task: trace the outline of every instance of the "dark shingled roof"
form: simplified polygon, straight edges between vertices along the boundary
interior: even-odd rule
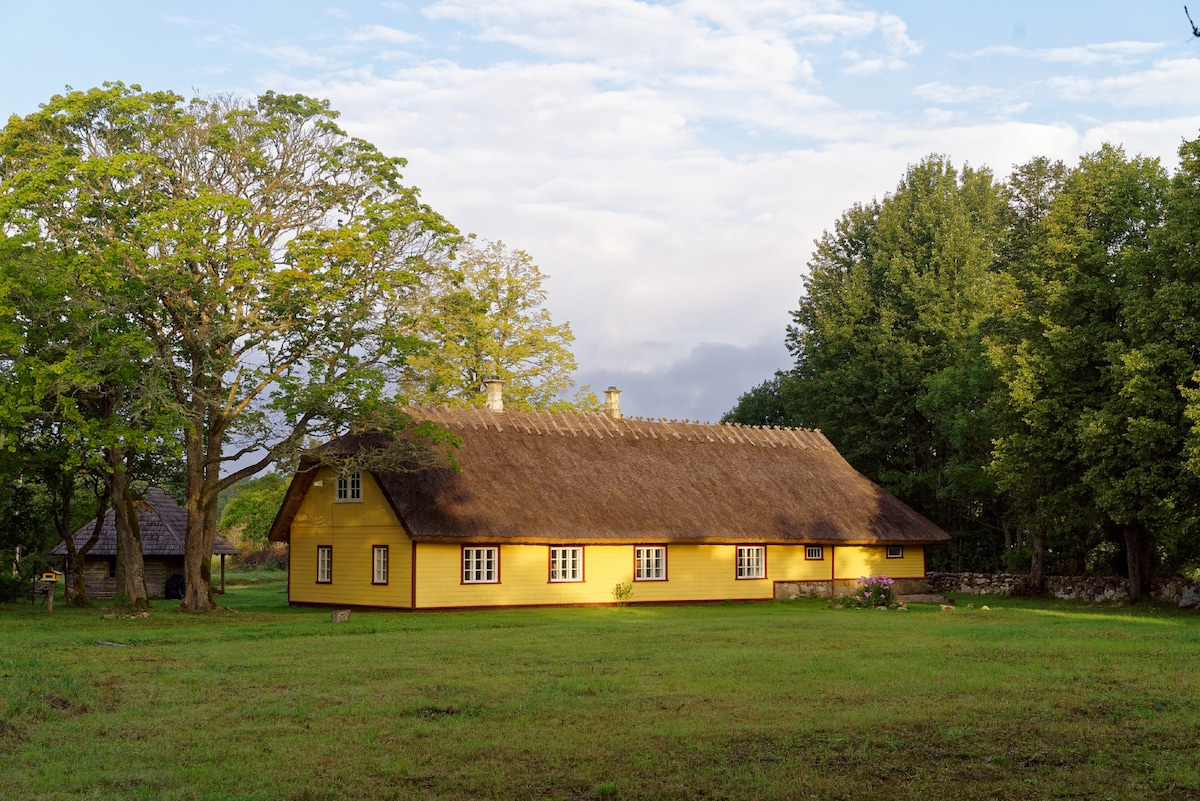
[[[143,556],[183,556],[187,517],[187,511],[178,505],[168,493],[158,488],[151,488],[146,492],[145,499],[136,502],[139,526],[143,542]],[[113,556],[116,552],[116,541],[114,513],[111,509],[106,513],[100,537],[87,556]],[[237,555],[239,551],[220,535],[215,535],[213,555]],[[96,523],[94,519],[74,532],[73,538],[77,546],[82,546],[90,536]],[[65,554],[65,545],[60,542],[51,553]]]
[[[949,541],[947,533],[853,469],[819,431],[638,419],[613,420],[598,414],[407,408],[414,419],[435,421],[462,438],[459,473],[446,468],[375,475],[386,497],[414,541],[612,544],[637,542],[873,544],[935,544]],[[316,472],[302,469],[295,477],[271,531],[271,540],[288,541],[290,524]],[[329,453],[351,453],[379,442],[380,434],[346,436],[322,446]]]

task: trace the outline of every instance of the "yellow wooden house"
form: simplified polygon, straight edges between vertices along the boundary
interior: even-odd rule
[[[292,482],[269,537],[290,544],[289,602],[403,610],[613,603],[616,585],[631,586],[630,603],[773,599],[798,591],[832,594],[849,590],[862,575],[886,574],[909,592],[924,589],[926,547],[948,542],[945,532],[853,469],[819,431],[622,418],[612,389],[604,415],[506,411],[495,395],[488,409],[408,408],[410,416],[439,424],[462,439],[455,456],[459,467],[381,473],[336,471],[316,458],[304,461]],[[379,434],[358,434],[329,442],[322,452],[344,454],[379,445]]]

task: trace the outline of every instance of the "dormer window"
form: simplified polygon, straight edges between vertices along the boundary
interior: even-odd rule
[[[357,471],[345,475],[337,477],[335,499],[336,502],[362,502],[362,486],[361,473]]]

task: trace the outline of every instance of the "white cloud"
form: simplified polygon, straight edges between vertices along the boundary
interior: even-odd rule
[[[908,37],[906,25],[902,19],[894,14],[886,13],[879,16],[879,26],[883,35],[884,43],[888,53],[895,57],[901,57],[919,54],[923,50],[920,45]]]
[[[971,103],[983,100],[994,99],[1003,95],[1003,91],[994,87],[978,85],[959,87],[939,82],[920,84],[912,90],[914,95],[928,101],[941,104],[952,104]]]
[[[847,75],[868,75],[886,71],[893,71],[902,69],[907,65],[903,60],[894,58],[873,58],[861,60],[844,70]]]
[[[844,50],[842,57],[851,60],[852,64],[842,71],[849,75],[869,75],[887,71],[896,71],[904,69],[909,66],[906,57],[917,55],[922,52],[923,47],[908,36],[906,23],[898,16],[888,13],[884,13],[877,16],[869,14],[870,32],[879,31],[882,39],[882,52],[864,55],[855,49]],[[857,35],[862,36],[865,32],[859,31]]]
[[[264,56],[274,61],[284,69],[300,67],[305,68],[327,68],[333,66],[334,62],[326,56],[320,53],[310,51],[297,45],[281,45],[272,47],[248,46],[246,49]]]
[[[1125,41],[1057,48],[1033,49],[1025,49],[1007,45],[982,48],[967,54],[968,57],[982,57],[1000,55],[1052,63],[1065,63],[1089,66],[1103,63],[1121,65],[1130,63],[1138,57],[1161,49],[1166,45],[1156,42],[1146,42]]]
[[[345,38],[353,42],[380,42],[396,44],[412,44],[424,42],[421,37],[406,31],[383,25],[376,24],[363,27],[348,33]]]
[[[891,192],[909,164],[934,151],[1004,174],[1037,154],[1071,161],[1109,133],[1172,150],[1185,121],[1144,129],[1040,123],[1016,119],[1038,98],[1088,92],[1120,98],[1151,85],[1198,85],[1191,66],[1165,61],[1120,82],[1077,86],[1024,77],[1021,89],[994,88],[991,74],[978,72],[959,86],[929,74],[900,87],[931,106],[902,117],[864,103],[859,110],[817,83],[819,69],[843,54],[853,75],[920,67],[921,47],[898,16],[848,9],[841,3],[728,3],[706,0],[659,5],[620,0],[586,2],[441,0],[424,9],[428,17],[461,26],[455,43],[474,37],[511,46],[503,61],[468,67],[454,56],[381,67],[382,54],[339,75],[340,61],[306,80],[275,74],[273,88],[330,97],[348,130],[410,160],[405,178],[422,189],[424,199],[462,228],[528,250],[546,273],[554,318],[572,323],[582,376],[599,384],[627,379],[657,405],[699,386],[709,393],[699,365],[731,373],[720,348],[752,348],[750,343],[779,342],[799,295],[812,243],[849,205]],[[724,400],[695,414],[646,406],[636,413],[714,417],[771,371],[749,380],[738,374]],[[1137,47],[1092,48],[1112,59]],[[746,132],[770,141],[755,151]]]
[[[1044,83],[1053,93],[1062,98],[1079,102],[1092,102],[1101,101],[1124,107],[1164,105],[1179,106],[1200,110],[1200,96],[1192,88],[1200,84],[1200,58],[1162,59],[1148,69],[1097,78],[1082,76],[1067,76],[1051,78]]]

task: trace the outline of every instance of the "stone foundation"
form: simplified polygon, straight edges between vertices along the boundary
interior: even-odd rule
[[[797,597],[834,598],[852,594],[857,586],[858,579],[849,580],[797,581],[785,581],[775,582],[775,600],[785,600]],[[927,580],[923,578],[894,579],[894,590],[897,595],[905,595],[922,594],[930,592]]]

